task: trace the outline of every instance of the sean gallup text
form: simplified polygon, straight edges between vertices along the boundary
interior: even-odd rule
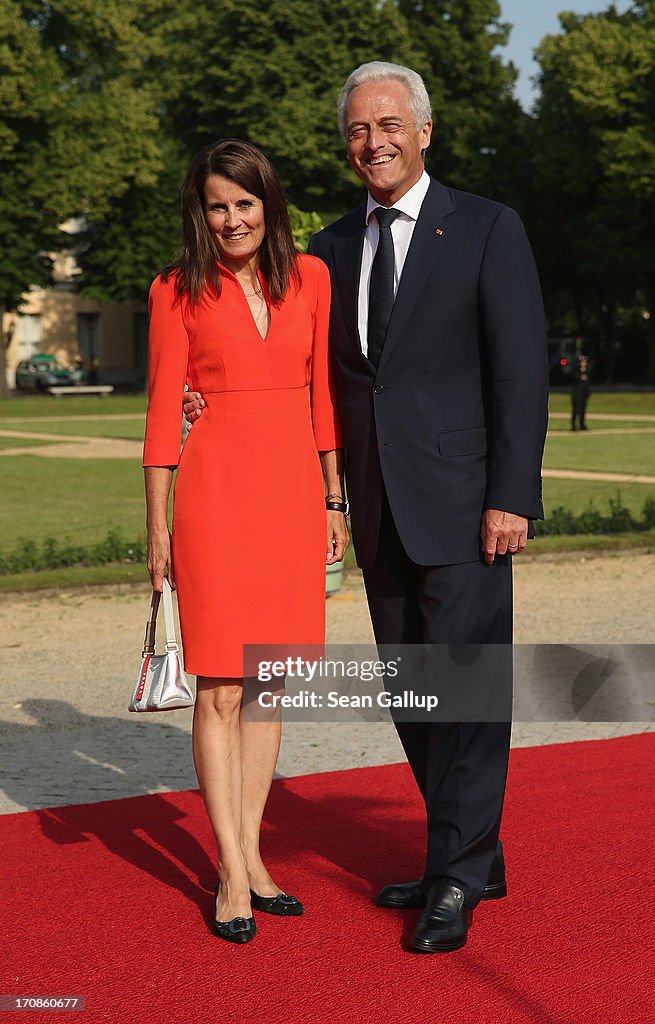
[[[417,694],[410,690],[404,690],[396,695],[383,690],[374,696],[369,694],[340,694],[336,691],[331,691],[324,695],[312,690],[302,690],[293,695],[275,693],[270,691],[262,691],[258,696],[258,703],[263,708],[272,708],[277,707],[303,709],[337,708],[364,709],[376,707],[387,709],[423,709],[430,712],[438,708],[439,698],[434,694]]]

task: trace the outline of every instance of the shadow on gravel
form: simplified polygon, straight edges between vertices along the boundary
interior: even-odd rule
[[[10,799],[28,810],[61,804],[84,803],[158,791],[194,788],[196,783],[191,754],[190,732],[171,724],[160,715],[134,715],[132,719],[84,714],[65,701],[27,697],[21,701],[21,709],[33,719],[33,724],[0,721],[0,749],[4,766],[0,786]]]

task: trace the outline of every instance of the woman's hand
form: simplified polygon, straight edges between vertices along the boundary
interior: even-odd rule
[[[171,538],[168,528],[149,529],[147,536],[147,566],[153,589],[161,593],[163,586],[163,578],[167,574],[172,588],[175,588],[172,569],[171,548]]]
[[[332,510],[327,510],[327,537],[326,564],[332,564],[339,561],[342,561],[350,540],[346,519],[343,513]]]

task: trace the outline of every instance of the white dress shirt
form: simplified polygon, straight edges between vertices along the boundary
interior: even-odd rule
[[[424,171],[419,181],[392,206],[400,213],[390,227],[394,245],[394,297],[396,293],[415,226],[421,207],[430,184],[430,176]],[[358,295],[358,330],[363,353],[366,355],[368,350],[368,311],[371,270],[379,239],[379,226],[376,218],[371,215],[380,205],[369,193],[367,202],[366,223]]]

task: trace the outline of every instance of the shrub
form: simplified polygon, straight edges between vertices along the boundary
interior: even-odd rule
[[[77,565],[90,566],[119,562],[144,564],[146,557],[145,539],[125,540],[118,531],[110,530],[105,538],[94,545],[88,546],[72,543],[68,540],[60,541],[52,537],[45,538],[40,545],[32,540],[20,540],[14,550],[0,555],[0,575],[7,575],[31,570],[36,571]]]
[[[299,251],[304,253],[311,236],[319,231],[325,226],[319,214],[315,212],[309,212],[303,211],[291,203],[289,209],[294,243]]]
[[[579,532],[576,516],[564,507],[558,506],[552,510],[545,521],[539,524],[539,533],[551,535],[570,534],[575,534]]]
[[[655,499],[649,497],[643,505],[642,520],[637,520],[623,503],[620,493],[608,500],[608,512],[604,513],[591,502],[578,516],[562,506],[555,507],[547,516],[546,521],[537,523],[537,532],[541,535],[574,535],[587,534],[596,535],[643,531],[655,528]]]
[[[652,529],[655,525],[655,498],[648,497],[645,501],[642,510],[643,521],[646,529]]]

